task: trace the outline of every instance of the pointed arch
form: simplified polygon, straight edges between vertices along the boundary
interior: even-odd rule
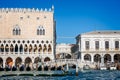
[[[15,48],[15,52],[18,52],[18,45],[16,43]]]
[[[12,44],[10,46],[10,52],[14,52],[14,48]]]
[[[52,49],[50,43],[48,46],[48,52],[52,52]]]
[[[9,52],[9,47],[7,43],[5,47],[5,52]]]
[[[9,56],[6,60],[6,64],[12,68],[13,63],[13,59],[10,57]]]
[[[0,67],[4,66],[3,65],[3,60],[0,56]]]
[[[13,29],[13,35],[16,35],[16,31],[17,30]]]
[[[28,64],[32,63],[32,59],[30,57],[26,57],[28,58],[25,58],[25,65],[30,65]]]
[[[40,34],[38,35],[42,35],[42,29],[40,29]]]
[[[43,45],[39,44],[38,52],[42,52],[42,46]]]
[[[37,56],[34,60],[34,64],[35,63],[41,62],[41,59],[38,57]]]
[[[40,35],[39,30],[38,28],[37,31],[37,35]]]
[[[4,46],[5,45],[1,44],[1,52],[4,52]]]
[[[27,52],[28,51],[28,47],[26,43],[24,47],[24,52]]]
[[[45,28],[44,30],[43,26],[39,26],[37,29],[37,35],[45,35]]]
[[[43,52],[46,52],[47,50],[47,46],[44,44]]]
[[[34,52],[37,52],[37,45],[35,43],[34,48]]]
[[[45,29],[43,29],[42,33],[43,31],[43,35],[45,35]]]
[[[23,52],[23,45],[21,43],[19,50],[21,52]]]
[[[32,45],[30,43],[29,48],[29,52],[32,52]]]
[[[15,66],[20,66],[22,62],[22,59],[19,57],[18,56],[15,60]]]
[[[14,29],[13,27],[13,35],[20,35],[21,34],[21,30],[19,26],[18,25],[15,25]]]
[[[19,34],[19,30],[17,28],[16,30],[16,35],[18,35]]]
[[[48,57],[47,56],[44,60],[44,62],[50,61],[52,60]]]
[[[18,35],[22,34],[21,33],[21,29],[18,29]]]

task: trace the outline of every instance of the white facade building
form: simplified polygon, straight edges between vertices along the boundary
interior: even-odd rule
[[[92,31],[94,32],[89,32],[81,34],[76,37],[77,43],[79,46],[80,57],[82,61],[100,62],[101,62],[101,60],[104,62],[110,61],[111,62],[120,62],[120,31]]]

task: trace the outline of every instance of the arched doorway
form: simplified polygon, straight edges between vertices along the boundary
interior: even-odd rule
[[[3,60],[0,56],[0,67],[3,67]]]
[[[9,56],[6,60],[6,65],[10,66],[12,68],[13,63],[13,59],[10,57]]]
[[[90,54],[86,54],[84,57],[84,60],[89,61],[91,61],[91,55]]]
[[[38,57],[36,57],[34,61],[34,63],[42,62],[40,61],[42,60]]]
[[[44,60],[44,62],[50,61],[50,58],[48,57],[47,56]]]
[[[101,62],[101,56],[99,54],[95,54],[97,55],[94,55],[94,62]]]
[[[32,61],[30,57],[27,57],[25,60],[25,64],[26,66],[30,65],[31,62],[32,64]]]
[[[114,62],[120,63],[120,54],[115,54],[114,57]]]
[[[111,55],[109,54],[105,54],[104,57],[104,61],[105,63],[109,61],[111,61]]]
[[[22,61],[23,60],[19,57],[17,57],[15,61],[15,66],[18,67],[21,65]]]

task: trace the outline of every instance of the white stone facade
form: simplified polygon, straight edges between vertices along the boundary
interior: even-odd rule
[[[94,31],[92,32],[85,33],[78,35],[76,38],[78,46],[79,44],[79,49],[81,61],[86,61],[97,62],[101,62],[102,59],[105,62],[109,62],[107,61],[114,62],[120,62],[120,31]]]
[[[56,36],[56,32],[54,16],[54,7],[52,6],[53,7],[48,10],[46,8],[45,10],[41,9],[42,10],[37,9],[15,8],[1,8],[0,11],[0,63],[4,68],[6,64],[11,66],[15,66],[19,64],[26,64],[37,63],[39,60],[44,62],[45,61],[54,60],[55,58],[55,52]]]
[[[57,44],[56,47],[56,58],[58,58],[59,60],[59,58],[63,59],[67,58],[68,54],[71,58],[72,52],[71,54],[71,49],[72,45],[70,44],[60,43],[62,44]]]

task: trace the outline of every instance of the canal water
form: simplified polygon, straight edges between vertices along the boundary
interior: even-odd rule
[[[37,77],[29,76],[12,76],[4,77],[0,77],[0,80],[120,80],[120,71],[117,70],[113,71],[105,70],[107,71],[95,70],[91,70],[87,71],[79,71],[79,75],[77,76],[75,76],[75,71],[74,71],[69,75],[60,77],[56,77],[48,76],[42,77],[40,76],[41,77],[35,76]]]

